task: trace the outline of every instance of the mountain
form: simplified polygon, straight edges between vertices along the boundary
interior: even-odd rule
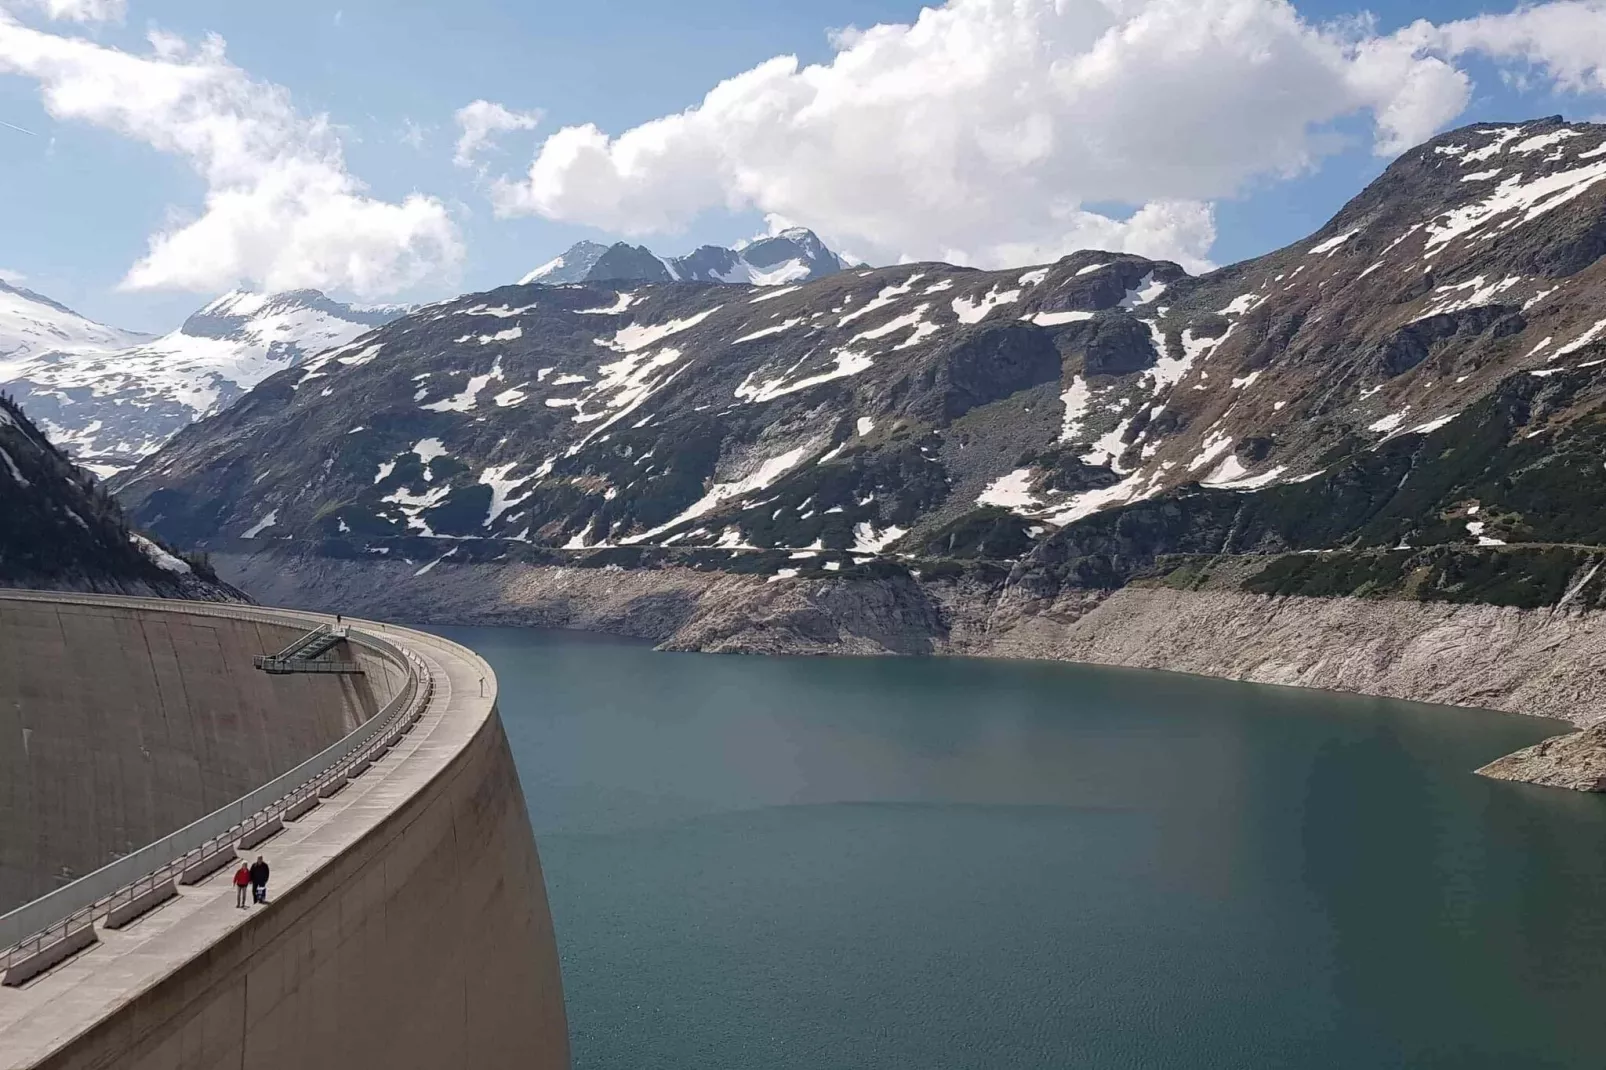
[[[1457,129],[1405,154],[1316,234],[1285,249],[1199,277],[1137,256],[1082,252],[1043,267],[986,272],[929,263],[840,272],[802,285],[762,288],[687,282],[510,287],[429,307],[263,382],[228,409],[187,429],[119,484],[135,517],[181,545],[269,537],[356,555],[431,538],[464,561],[520,543],[641,563],[662,548],[780,577],[839,575],[911,558],[1004,561],[1011,585],[1043,599],[1067,585],[1107,590],[1166,567],[1172,555],[1235,555],[1250,562],[1244,588],[1271,593],[1438,592],[1447,598],[1535,600],[1570,580],[1606,537],[1606,485],[1599,479],[1606,335],[1606,126],[1550,120]],[[1592,572],[1580,600],[1600,597]]]
[[[205,562],[180,558],[156,542],[130,530],[118,504],[44,437],[12,400],[0,394],[0,586],[63,588],[208,599],[239,598],[238,593],[218,583]]]
[[[520,280],[521,285],[539,282],[552,285],[588,282],[588,275],[602,257],[612,248],[627,250],[635,248],[622,243],[611,246],[589,241],[582,241],[575,244],[562,254],[536,268]]]
[[[151,336],[120,330],[91,321],[65,306],[35,292],[0,281],[0,369],[53,352],[67,354],[84,352],[97,353],[128,348],[150,340]]]
[[[229,409],[188,429],[119,484],[139,515],[171,537],[381,535],[498,536],[580,547],[608,542],[806,546],[884,542],[929,514],[961,510],[1021,454],[1058,438],[1062,359],[1055,338],[1091,321],[1097,354],[1182,269],[1137,258],[1082,254],[1051,268],[995,274],[928,264],[838,274],[803,285],[767,287],[698,283],[510,287],[429,307],[267,380]],[[733,511],[771,498],[780,487],[796,507],[787,519],[737,519]]]
[[[401,308],[362,308],[333,301],[314,289],[266,295],[235,291],[220,297],[189,318],[180,329],[158,339],[102,327],[39,295],[0,285],[0,386],[9,389],[45,426],[55,441],[102,474],[127,467],[198,417],[227,405],[266,376],[325,348],[342,344],[402,314]]]
[[[733,249],[709,245],[680,258],[661,258],[645,247],[619,243],[607,246],[592,242],[579,242],[563,254],[520,279],[520,285],[542,283],[550,285],[595,282],[654,282],[693,281],[764,285],[781,285],[817,279],[844,269],[847,262],[826,247],[812,231],[794,227]]]

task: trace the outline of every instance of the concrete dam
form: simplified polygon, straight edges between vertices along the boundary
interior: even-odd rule
[[[485,1067],[568,1068],[568,1042],[556,948],[536,845],[497,707],[496,676],[479,656],[441,638],[404,628],[269,609],[148,599],[0,591],[0,1070],[88,1068]],[[238,910],[230,876],[241,860],[260,854],[272,865],[268,904]]]

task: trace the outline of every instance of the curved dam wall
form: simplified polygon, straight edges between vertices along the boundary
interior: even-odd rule
[[[33,601],[0,595],[0,913],[10,910],[198,819],[334,743],[383,706],[402,684],[401,668],[361,647],[343,644],[341,657],[354,658],[366,669],[362,676],[314,674],[271,676],[252,667],[252,655],[279,651],[307,628],[267,621],[143,610],[121,605]]]
[[[435,636],[365,622],[349,622],[419,655],[433,689],[419,722],[365,772],[258,848],[274,869],[268,905],[238,910],[227,869],[175,898],[20,987],[0,989],[0,1069],[191,1068],[511,1067],[562,1070],[568,1066],[568,1043],[556,949],[541,870],[522,791],[495,703],[495,676],[477,655]],[[175,698],[190,691],[152,683],[136,702],[112,679],[61,690],[63,718],[105,732],[116,708],[140,707],[93,752],[108,793],[154,799],[172,790],[204,809],[203,791],[229,792],[229,779],[202,790],[209,747],[228,741],[230,777],[259,782],[303,747],[312,751],[384,702],[391,681],[383,665],[361,678],[271,677],[250,668],[249,655],[278,649],[322,618],[249,608],[201,611],[113,598],[95,607],[122,611],[82,618],[59,605],[66,626],[50,649],[46,613],[17,626],[48,657],[95,656],[124,672],[149,674],[172,642],[174,663],[216,682],[216,703]],[[165,780],[143,768],[146,735],[167,724],[189,726],[158,737],[174,772]],[[0,843],[33,837],[25,818],[6,810]],[[230,684],[215,659],[244,653],[246,679]],[[0,676],[0,717],[17,701],[20,675]],[[151,639],[158,654],[112,654],[137,637]],[[39,716],[52,716],[46,689],[29,699]],[[32,668],[26,678],[42,686],[52,675]]]

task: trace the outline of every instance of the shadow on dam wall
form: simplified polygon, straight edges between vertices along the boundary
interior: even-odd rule
[[[567,1070],[568,1042],[556,948],[541,869],[522,791],[495,703],[494,674],[478,656],[441,638],[387,628],[382,637],[422,657],[431,697],[415,727],[380,761],[261,847],[274,866],[268,906],[238,911],[226,869],[20,987],[0,988],[0,1070],[185,1070],[509,1067]],[[342,654],[363,663],[364,675],[268,675],[252,668],[251,655],[278,650],[319,621],[280,611],[142,605],[128,598],[17,601],[0,592],[0,860],[4,894],[12,903],[159,837],[244,794],[339,739],[406,687],[406,668],[355,642]]]

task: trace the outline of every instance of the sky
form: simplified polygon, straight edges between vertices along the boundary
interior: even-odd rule
[[[311,287],[361,302],[422,301],[509,283],[578,240],[633,240],[670,255],[791,225],[811,226],[832,246],[874,263],[933,258],[991,268],[1049,261],[1080,247],[1116,248],[1206,269],[1274,249],[1311,233],[1401,151],[1442,130],[1473,121],[1606,115],[1606,0],[1560,0],[1524,5],[1446,0],[1381,0],[1368,9],[1334,0],[850,0],[586,0],[333,0],[219,4],[180,0],[0,0],[0,274],[118,327],[163,332],[223,290]]]

